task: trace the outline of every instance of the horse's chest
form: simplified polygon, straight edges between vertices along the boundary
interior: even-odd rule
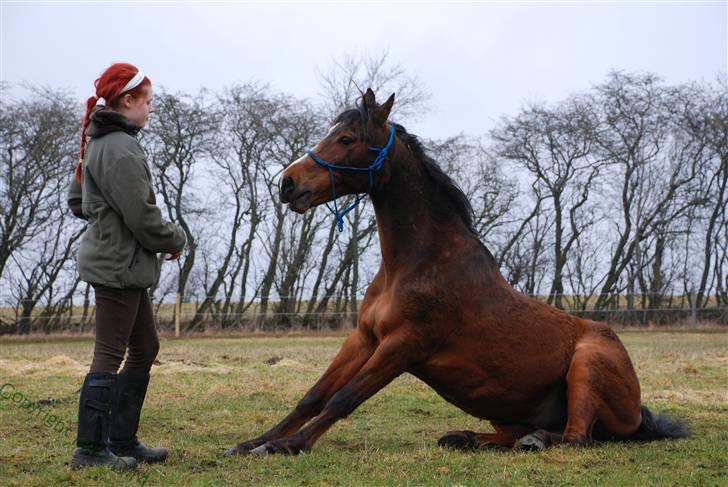
[[[360,326],[376,337],[379,342],[381,339],[393,330],[394,324],[391,315],[392,302],[388,295],[381,295],[370,301],[367,305],[362,307],[360,318]]]
[[[379,341],[391,333],[406,327],[414,332],[422,340],[426,342],[434,342],[444,339],[441,333],[447,329],[441,325],[446,322],[457,323],[461,320],[458,313],[443,305],[442,299],[433,294],[416,289],[411,289],[401,286],[405,289],[396,289],[389,292],[384,292],[369,300],[362,307],[360,314],[360,326],[367,330]]]

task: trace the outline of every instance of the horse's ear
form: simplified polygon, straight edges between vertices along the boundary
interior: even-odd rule
[[[364,103],[365,108],[369,109],[373,109],[377,107],[374,91],[370,88],[368,88],[365,93],[364,93],[362,98]]]
[[[388,118],[391,112],[394,103],[395,95],[393,92],[392,95],[381,106],[377,107],[372,116],[373,120],[378,124],[383,125]]]

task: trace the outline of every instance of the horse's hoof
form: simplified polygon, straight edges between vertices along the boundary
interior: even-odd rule
[[[261,445],[251,450],[250,449],[250,453],[258,456],[264,456],[268,454],[268,447],[267,443],[262,445]]]
[[[548,438],[546,433],[540,430],[521,438],[514,444],[514,449],[518,449],[530,451],[538,451],[545,450],[548,445]]]
[[[459,450],[474,450],[478,447],[476,438],[477,434],[471,431],[452,431],[447,433],[439,439],[437,443],[439,447],[449,448]]]
[[[231,448],[224,450],[223,455],[225,456],[229,456],[244,455],[247,453],[239,451],[237,447],[231,447]]]

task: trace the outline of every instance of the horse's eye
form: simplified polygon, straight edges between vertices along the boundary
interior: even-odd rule
[[[348,145],[353,143],[354,141],[354,139],[350,137],[346,136],[343,136],[338,139],[338,143],[340,143],[344,145]]]

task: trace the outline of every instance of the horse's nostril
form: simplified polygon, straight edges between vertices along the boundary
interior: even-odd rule
[[[294,189],[294,182],[292,177],[288,176],[282,179],[280,191],[281,191],[281,198],[285,201],[287,201]]]

